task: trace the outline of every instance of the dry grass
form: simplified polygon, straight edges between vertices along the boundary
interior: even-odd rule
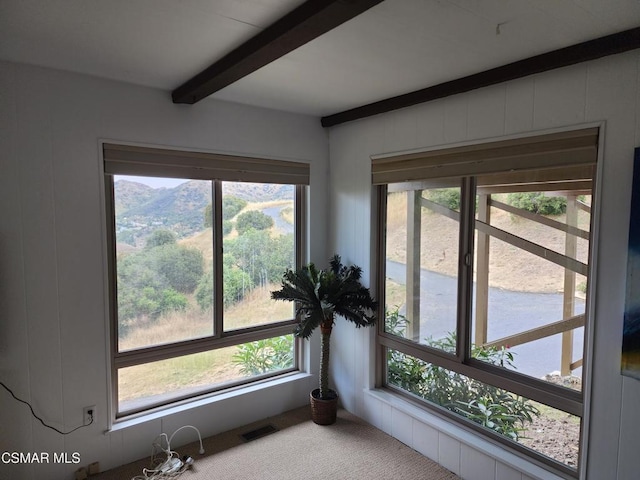
[[[256,202],[248,203],[247,205],[238,215],[244,212],[254,210],[262,210],[266,208],[270,208],[274,207],[291,205],[293,200],[274,200],[272,201],[260,202]]]
[[[121,369],[119,373],[119,396],[120,402],[161,394],[185,388],[219,384],[243,377],[238,366],[232,363],[232,357],[238,347],[233,346],[168,360]],[[142,322],[137,328],[131,330],[128,335],[120,340],[120,348],[123,350],[196,338],[211,334],[213,330],[212,312],[202,312],[190,298],[191,307],[185,312],[173,312],[153,321]],[[276,289],[276,285],[270,285],[264,288],[255,289],[243,301],[229,308],[224,312],[225,324],[229,330],[292,318],[292,305],[287,302],[275,302],[270,299],[270,290]]]
[[[207,268],[212,264],[213,258],[213,232],[212,228],[207,228],[202,231],[197,233],[190,237],[180,240],[178,243],[183,246],[197,249],[202,252]]]
[[[186,312],[170,312],[157,319],[138,319],[136,327],[131,329],[125,337],[119,339],[120,350],[128,350],[153,345],[157,345],[201,337],[212,333],[212,322],[210,314],[203,312],[197,307],[190,307]],[[189,304],[195,304],[192,297]]]
[[[260,287],[253,290],[240,302],[229,307],[225,310],[224,315],[225,323],[228,329],[234,329],[291,319],[293,316],[293,308],[290,302],[274,301],[270,299],[270,292],[279,288],[279,285],[271,284],[264,287]]]
[[[283,220],[292,225],[294,225],[295,218],[294,220],[295,213],[294,208],[291,206],[286,206],[281,210],[280,215],[283,219]]]
[[[135,399],[164,394],[168,392],[175,392],[181,389],[219,384],[243,377],[238,367],[232,363],[232,357],[236,347],[225,348],[132,367],[124,368],[119,371],[119,401],[124,402]]]

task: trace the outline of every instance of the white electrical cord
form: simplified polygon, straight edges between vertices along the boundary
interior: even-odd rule
[[[185,428],[193,428],[197,433],[199,439],[200,447],[199,454],[201,455],[205,453],[202,442],[201,434],[197,428],[191,425],[186,425],[179,428],[175,431],[173,433],[169,438],[168,443],[169,445],[174,435],[181,430]]]
[[[169,438],[164,432],[157,436],[152,443],[151,464],[155,467],[148,469],[144,467],[142,475],[135,476],[130,480],[159,480],[172,479],[178,477],[193,465],[194,461],[191,457],[186,456],[180,459],[179,454],[171,449],[170,444],[175,434],[179,431],[185,428],[192,428],[197,432],[200,444],[200,448],[199,452],[201,455],[205,452],[203,447],[201,435],[199,431],[196,427],[190,425],[186,425],[176,430]],[[165,459],[155,457],[158,451],[166,455]],[[162,438],[166,443],[166,449],[162,444]]]

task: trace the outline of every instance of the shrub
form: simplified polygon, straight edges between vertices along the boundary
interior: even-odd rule
[[[192,293],[196,288],[198,283],[204,272],[204,260],[202,252],[194,248],[183,247],[176,244],[168,244],[152,249],[150,253],[154,255],[155,268],[167,281],[171,287],[180,292],[185,293]]]
[[[211,308],[213,304],[213,272],[209,271],[202,276],[200,280],[196,289],[195,294],[196,301],[202,310],[205,311]]]
[[[541,192],[529,192],[525,193],[510,193],[507,198],[507,203],[515,207],[534,213],[545,215],[559,215],[565,213],[567,204],[565,197],[557,196],[550,197]]]
[[[232,232],[233,228],[233,223],[229,220],[223,220],[222,225],[222,229],[223,237],[226,236]]]
[[[448,410],[455,412],[475,422],[517,441],[526,424],[531,422],[540,412],[531,401],[498,388],[394,350],[388,350],[387,360],[388,382]],[[495,365],[513,367],[513,354],[504,349],[478,347],[472,346],[471,356]],[[386,331],[398,335],[403,335],[409,321],[395,309],[386,315]],[[450,353],[455,353],[456,338],[453,332],[442,339],[426,341],[428,345]]]
[[[274,223],[273,219],[269,216],[257,210],[252,210],[239,215],[236,221],[236,228],[239,234],[241,235],[251,229],[260,230],[265,230],[272,227]]]
[[[222,207],[223,219],[229,220],[236,216],[242,209],[246,207],[247,201],[240,198],[228,195],[224,195],[222,202]]]
[[[177,236],[174,232],[167,230],[154,230],[147,240],[146,239],[145,248],[149,249],[160,246],[172,244],[176,244],[177,240]]]
[[[587,290],[587,283],[585,282],[580,282],[576,287],[576,289],[580,292],[584,294],[586,294]]]
[[[426,191],[426,198],[434,202],[447,207],[452,210],[460,210],[460,188],[440,188],[438,189],[431,189]]]
[[[293,367],[293,335],[283,336],[265,339],[243,344],[238,346],[237,351],[232,358],[232,362],[240,367],[240,371],[247,376],[253,376],[284,369]]]
[[[247,201],[237,197],[227,195],[223,196],[222,205],[223,224],[225,220],[230,220],[240,212],[247,205]],[[212,211],[212,204],[210,203],[205,207],[204,214],[204,228],[212,228],[212,220],[213,216]]]
[[[268,231],[251,230],[234,239],[228,239],[224,240],[225,263],[236,268],[249,275],[253,286],[262,286],[277,282],[281,279],[283,273],[287,268],[292,268],[294,260],[294,241],[293,234],[270,236]]]
[[[154,319],[165,313],[178,310],[185,310],[188,302],[184,294],[193,292],[203,274],[203,257],[200,251],[183,247],[173,243],[165,243],[158,246],[146,248],[142,251],[119,256],[117,266],[118,298],[118,317],[122,328],[131,323],[130,321],[139,317]]]

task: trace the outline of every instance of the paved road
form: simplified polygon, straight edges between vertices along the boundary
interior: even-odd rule
[[[562,318],[563,294],[531,293],[518,292],[494,288],[489,289],[488,339],[493,340],[557,321]],[[431,335],[435,338],[443,336],[448,332],[455,330],[456,318],[456,299],[457,279],[427,270],[421,269],[421,297],[420,301],[421,317],[421,331],[424,337]],[[560,369],[561,347],[561,335],[556,335],[511,348],[515,356],[515,362],[518,371],[538,378]],[[405,265],[397,262],[387,261],[387,277],[397,283],[405,284]],[[584,328],[574,330],[574,361],[581,357]],[[578,300],[576,304],[576,314],[584,313],[584,301]],[[582,375],[582,370],[573,371],[574,375]]]
[[[279,205],[281,206],[270,207],[262,209],[263,213],[271,217],[274,221],[275,226],[281,233],[285,234],[289,233],[293,233],[294,230],[293,225],[285,221],[280,214],[282,209],[286,208],[286,206]]]

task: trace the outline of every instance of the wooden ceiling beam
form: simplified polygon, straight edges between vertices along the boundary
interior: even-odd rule
[[[172,92],[173,103],[193,104],[246,76],[362,13],[384,0],[308,0],[204,70],[187,81]]]
[[[547,71],[580,63],[640,48],[640,27],[631,29],[542,54],[478,73],[422,89],[323,117],[321,121],[324,128],[411,106],[489,86]]]

